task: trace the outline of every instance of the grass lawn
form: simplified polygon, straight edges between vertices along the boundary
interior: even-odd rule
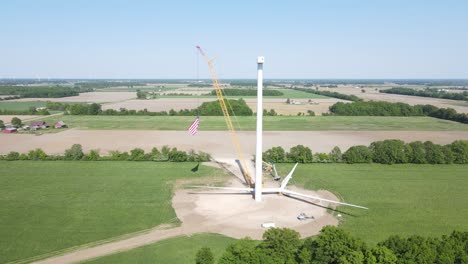
[[[0,167],[3,172],[0,177],[0,263],[29,258],[80,245],[151,228],[163,223],[179,223],[171,204],[174,180],[191,178],[200,179],[206,176],[212,182],[225,180],[223,172],[211,167],[201,166],[198,172],[194,173],[189,170],[195,166],[195,163],[119,162],[115,161],[109,162],[23,161],[9,162],[0,160]]]
[[[30,101],[26,102],[6,101],[0,101],[0,109],[3,110],[12,110],[14,111],[27,110],[31,107],[45,107],[46,103],[47,102],[41,101]]]
[[[264,118],[264,130],[275,131],[309,131],[332,130],[401,130],[412,131],[416,130],[423,131],[468,131],[468,125],[455,122],[427,117],[385,117],[353,116],[349,117],[343,116],[318,116],[314,117],[304,116],[268,116]],[[44,118],[49,123],[53,123],[57,121],[62,120],[72,128],[89,129],[111,129],[134,130],[186,130],[189,125],[193,122],[194,116],[80,116],[76,116],[65,115],[56,117]],[[226,130],[226,125],[223,116],[202,116],[200,119],[200,125],[199,129],[203,131]],[[237,117],[240,129],[237,126],[237,121],[233,118],[233,122],[237,130],[255,130],[256,122],[256,118],[252,116],[247,117]]]
[[[197,234],[190,237],[178,237],[165,240],[150,245],[124,252],[102,257],[85,263],[92,264],[103,264],[107,263],[111,264],[116,263],[172,263],[195,263],[195,257],[198,250],[203,247],[209,247],[213,252],[215,259],[218,259],[224,251],[227,246],[234,241],[234,239],[215,234]]]
[[[396,234],[405,236],[416,234],[427,236],[439,236],[449,233],[454,230],[468,231],[468,188],[467,165],[389,165],[367,164],[363,165],[333,164],[317,164],[307,165],[301,164],[297,167],[292,184],[303,186],[308,189],[323,189],[330,190],[347,202],[369,207],[369,210],[362,210],[348,207],[339,207],[344,219],[341,225],[346,230],[370,243],[376,243]],[[288,171],[292,164],[277,166],[284,175]]]

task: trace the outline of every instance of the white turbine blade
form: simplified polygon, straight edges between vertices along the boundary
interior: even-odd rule
[[[280,193],[281,191],[281,189],[279,188],[263,188],[262,191],[262,193]]]
[[[255,190],[252,188],[244,188],[228,187],[224,187],[206,186],[191,186],[189,187],[198,188],[205,188],[212,189],[225,190],[240,191],[251,192]]]
[[[284,189],[288,183],[289,181],[292,177],[292,175],[298,164],[299,163],[296,163],[292,170],[290,172],[282,182],[280,186],[280,189]]]
[[[302,194],[292,191],[284,189],[284,190],[281,191],[285,194],[288,194],[296,196],[305,197],[313,199],[315,199],[332,203],[348,206],[364,209],[369,209],[367,208],[362,206],[346,203],[336,201],[322,198],[315,196],[308,195]]]

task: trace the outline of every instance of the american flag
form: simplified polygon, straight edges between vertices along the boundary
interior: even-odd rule
[[[188,131],[191,135],[195,135],[198,131],[198,128],[200,120],[199,121],[199,116],[198,114],[196,118],[193,122],[188,129]]]

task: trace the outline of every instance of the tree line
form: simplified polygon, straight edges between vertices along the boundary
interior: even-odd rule
[[[49,111],[47,109],[43,109],[37,110],[36,107],[32,106],[27,110],[14,110],[0,109],[0,115],[50,115]]]
[[[406,143],[400,140],[390,139],[391,140],[377,141],[372,143],[368,146],[360,145],[350,147],[344,154],[339,147],[334,147],[330,153],[313,153],[309,147],[301,145],[293,146],[288,153],[280,146],[269,149],[262,154],[265,161],[279,163],[283,162],[316,163],[338,163],[345,162],[350,164],[357,163],[403,164],[409,163],[418,164],[468,164],[468,140],[458,140],[446,145],[435,144],[430,141],[423,142],[417,141]]]
[[[381,93],[397,94],[414,96],[427,97],[447,99],[456,100],[468,100],[468,91],[464,91],[461,93],[451,93],[444,91],[440,91],[437,89],[433,89],[417,90],[409,88],[399,87],[394,87],[390,89],[380,90]]]
[[[332,105],[329,109],[332,114],[342,116],[426,116],[443,119],[468,124],[468,115],[464,113],[457,113],[453,108],[439,108],[432,105],[416,105],[412,106],[405,103],[395,103],[379,101],[367,101],[369,102],[360,101],[358,102],[348,103],[338,102]]]
[[[72,96],[76,96],[83,92],[89,92],[93,89],[87,89],[67,87],[56,85],[58,86],[0,86],[0,95],[11,95],[11,98],[3,98],[5,99],[28,98],[56,98]]]
[[[67,104],[56,102],[50,102],[46,103],[46,107],[52,110],[60,110],[65,111],[65,114],[74,115],[135,115],[158,116],[194,116],[198,115],[209,116],[222,116],[223,114],[218,101],[214,101],[210,102],[204,102],[202,105],[195,109],[182,109],[177,111],[172,109],[168,111],[151,112],[146,109],[140,110],[129,110],[121,107],[119,110],[112,109],[102,110],[101,105],[96,103],[88,104]],[[225,102],[228,107],[228,112],[230,115],[243,116],[252,116],[253,112],[243,99],[241,98],[237,100],[229,99],[225,99]],[[270,110],[270,114],[274,115],[276,112]]]
[[[317,237],[311,237],[301,240],[299,232],[286,228],[272,228],[264,232],[262,241],[258,242],[247,237],[236,241],[229,245],[222,254],[217,263],[222,264],[238,264],[242,263],[259,264],[274,264],[279,263],[292,264],[296,263],[307,264],[360,264],[407,264],[412,263],[416,264],[423,263],[468,263],[468,232],[453,231],[450,235],[444,235],[439,238],[414,235],[409,237],[391,236],[376,245],[369,245],[340,228],[327,226],[322,229]],[[195,264],[214,264],[215,260],[210,248],[204,247],[197,252],[195,259]]]
[[[257,96],[257,89],[241,89],[225,88],[223,89],[222,90],[224,95],[229,96]],[[278,90],[264,89],[263,92],[263,96],[280,96],[284,95],[284,93]],[[210,95],[216,95],[216,90],[212,90]]]
[[[0,160],[14,161],[17,160],[45,160],[50,161],[61,160],[84,161],[155,161],[162,162],[166,161],[173,162],[203,162],[211,160],[211,156],[207,153],[201,151],[197,152],[191,150],[187,152],[166,146],[164,146],[160,149],[154,147],[151,151],[146,153],[142,148],[135,148],[129,151],[131,152],[122,151],[110,151],[108,156],[101,156],[98,150],[91,150],[87,153],[84,153],[80,144],[74,144],[61,155],[49,155],[39,148],[31,150],[27,153],[20,153],[13,151],[6,155],[0,156]]]
[[[322,91],[310,89],[300,88],[294,88],[294,90],[296,90],[314,94],[326,96],[340,99],[352,101],[356,102],[361,101],[362,101],[362,99],[354,95],[348,95],[336,92],[326,91]]]

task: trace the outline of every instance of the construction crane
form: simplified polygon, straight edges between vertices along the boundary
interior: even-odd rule
[[[216,94],[222,110],[225,120],[233,142],[235,148],[237,153],[243,175],[246,182],[250,187],[254,187],[254,184],[250,175],[250,173],[245,161],[242,150],[230,117],[226,104],[223,94],[222,89],[219,84],[213,64],[213,60],[210,60],[203,51],[200,46],[196,46],[196,47],[208,65],[212,77],[213,85],[215,88]]]

